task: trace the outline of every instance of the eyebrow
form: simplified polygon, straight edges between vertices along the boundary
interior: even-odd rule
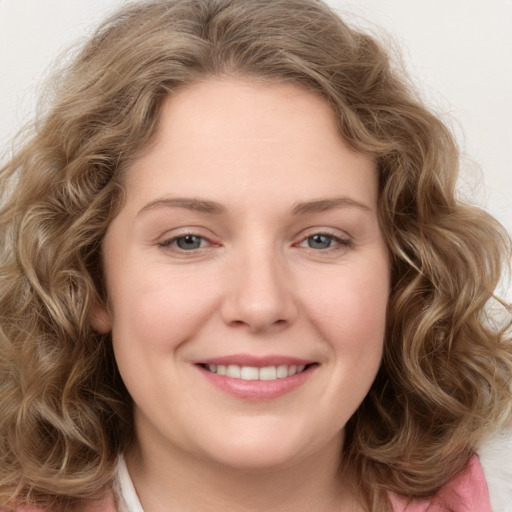
[[[320,213],[326,211],[339,208],[350,207],[355,207],[367,211],[373,211],[370,207],[356,200],[349,197],[336,197],[330,198],[296,203],[292,209],[292,215],[296,215]]]
[[[201,213],[218,214],[223,214],[227,209],[219,203],[213,201],[191,198],[159,198],[147,204],[139,211],[137,215],[143,214],[163,207],[177,207]]]
[[[176,207],[185,209],[200,213],[215,214],[221,214],[226,212],[226,208],[221,204],[214,201],[192,198],[174,198],[162,198],[156,199],[145,205],[137,214],[137,216],[161,208],[169,208]],[[306,201],[295,203],[291,210],[292,215],[299,215],[319,213],[334,209],[348,207],[355,207],[367,211],[373,211],[370,207],[356,200],[349,197],[336,197],[316,200]]]

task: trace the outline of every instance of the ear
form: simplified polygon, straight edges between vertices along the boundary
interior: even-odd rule
[[[105,334],[111,331],[112,327],[111,314],[107,311],[106,307],[95,301],[91,309],[90,319],[92,327],[97,333],[101,334]]]

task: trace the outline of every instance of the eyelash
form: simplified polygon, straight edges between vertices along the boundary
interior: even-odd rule
[[[314,252],[328,253],[347,250],[353,247],[353,241],[349,238],[342,238],[331,233],[327,232],[314,232],[303,238],[299,242],[293,245],[297,247],[303,247]],[[204,248],[204,243],[215,246],[219,246],[207,238],[194,232],[184,233],[161,242],[156,245],[165,250],[183,254],[183,255],[190,254]],[[306,247],[301,244],[309,243],[314,237],[324,237],[329,240],[330,246],[323,248]],[[194,238],[200,240],[200,246],[195,248],[185,249],[178,246],[179,241],[188,238]]]
[[[314,248],[309,246],[306,248],[315,252],[331,252],[349,249],[353,247],[353,241],[349,238],[343,238],[328,232],[315,232],[303,238],[300,243],[295,245],[301,246],[305,243],[307,243],[316,237],[324,237],[329,240],[331,245],[322,249],[318,248]]]
[[[202,249],[202,246],[192,249],[184,249],[177,246],[178,241],[187,239],[188,238],[193,238],[200,239],[201,245],[205,241],[210,244],[213,243],[205,237],[191,232],[189,233],[185,233],[169,239],[165,240],[162,242],[158,243],[158,246],[164,249],[169,250],[174,250],[179,252],[188,253],[193,252],[198,249]]]

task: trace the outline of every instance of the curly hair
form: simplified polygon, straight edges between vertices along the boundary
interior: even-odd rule
[[[351,148],[374,158],[379,168],[379,219],[392,258],[392,285],[382,367],[368,395],[349,422],[343,455],[355,467],[361,499],[368,511],[388,511],[387,493],[393,492],[413,498],[430,496],[464,467],[485,434],[508,419],[511,408],[512,349],[509,329],[493,325],[487,307],[511,250],[507,232],[487,213],[458,201],[455,192],[459,153],[449,129],[415,96],[382,47],[373,38],[350,27],[319,0],[155,0],[130,3],[102,25],[52,84],[52,103],[29,138],[0,171],[0,457],[0,507],[14,503],[36,503],[56,511],[98,496],[112,484],[117,458],[132,439],[132,403],[117,371],[109,336],[94,332],[89,321],[94,304],[106,304],[100,249],[107,228],[123,203],[123,175],[155,135],[163,100],[178,89],[215,76],[240,76],[258,81],[292,83],[324,96],[338,116],[340,135]]]

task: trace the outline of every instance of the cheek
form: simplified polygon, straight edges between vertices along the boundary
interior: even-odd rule
[[[347,269],[334,274],[328,279],[324,287],[317,287],[309,302],[312,316],[317,319],[317,326],[331,343],[337,347],[358,351],[382,345],[385,331],[387,306],[389,293],[389,281],[386,267],[375,267],[367,266],[360,269]]]
[[[317,293],[315,310],[316,326],[330,350],[333,376],[327,396],[334,396],[340,406],[332,411],[332,400],[324,405],[335,416],[337,424],[344,425],[359,406],[370,389],[381,364],[385,333],[389,290],[389,281],[387,277],[387,267],[373,266],[363,266],[359,269],[352,268],[350,272],[340,272],[337,278],[331,279],[329,287],[322,293]]]
[[[206,286],[200,275],[189,272],[185,275],[175,271],[171,272],[164,267],[157,272],[147,271],[143,273],[125,273],[125,276],[132,276],[116,282],[116,286],[111,291],[111,298],[113,314],[113,336],[125,344],[140,345],[140,349],[160,349],[164,351],[176,346],[191,336],[208,317],[215,306],[216,299],[214,286]]]

